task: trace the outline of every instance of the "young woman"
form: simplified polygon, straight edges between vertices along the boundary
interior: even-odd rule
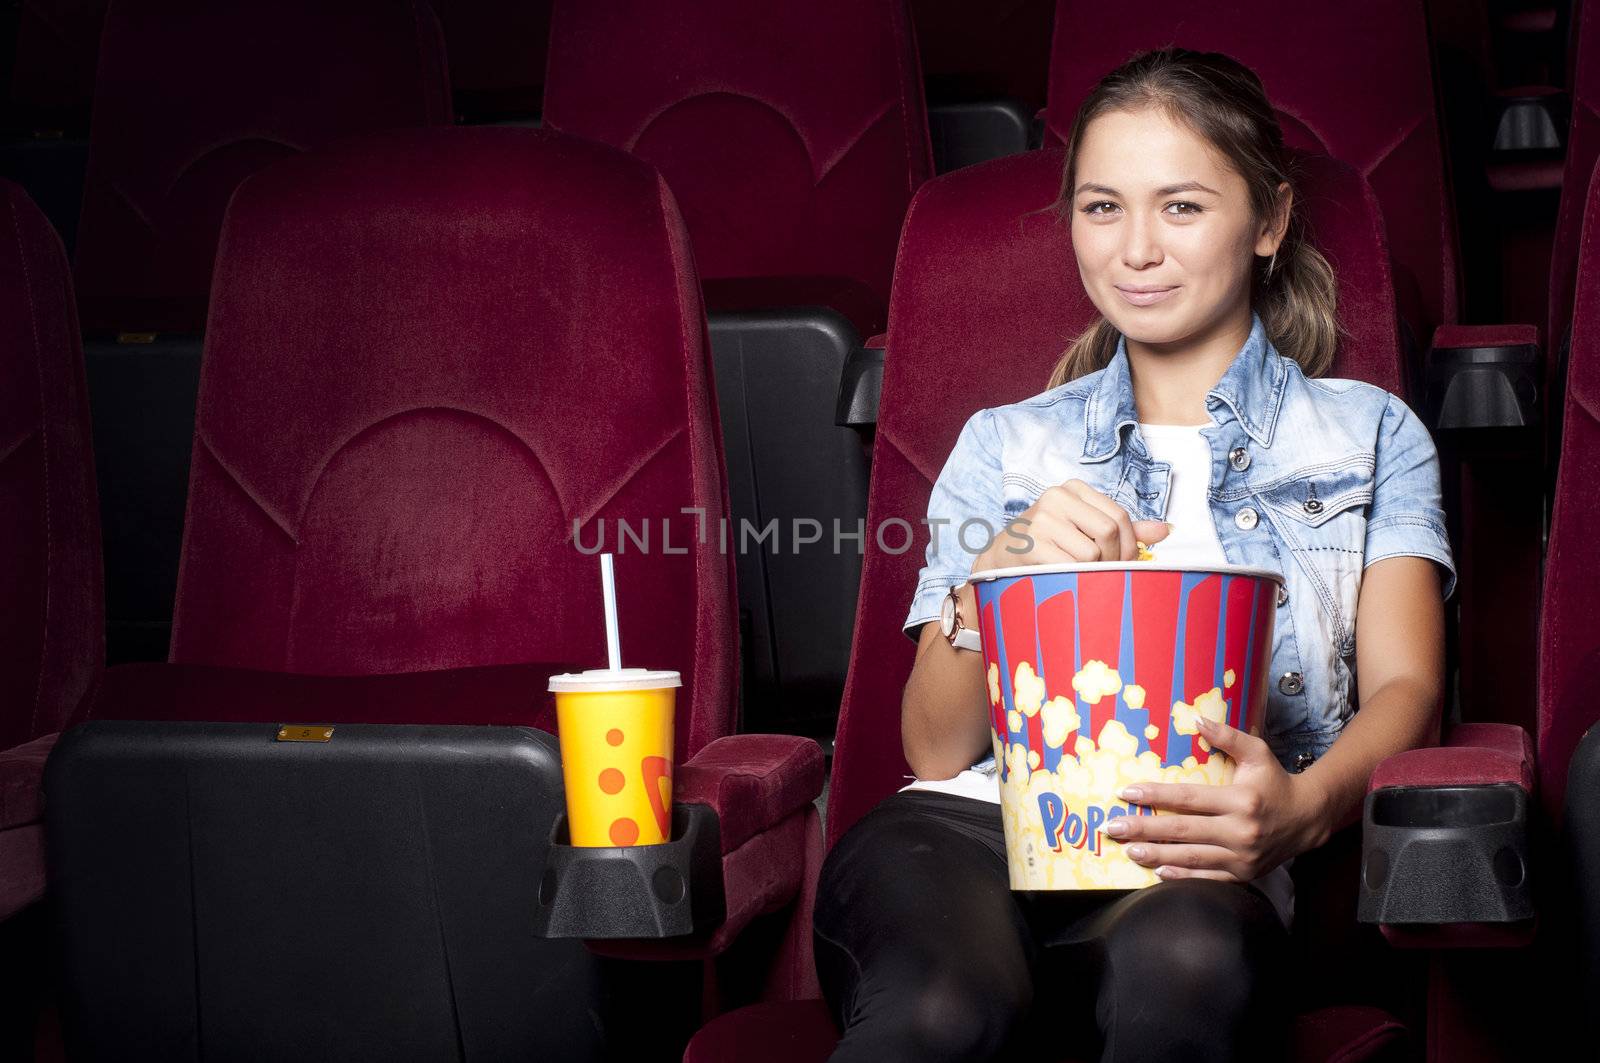
[[[954,533],[933,538],[904,629],[919,645],[902,704],[903,751],[918,780],[865,815],[835,846],[824,866],[815,916],[817,970],[843,1035],[833,1059],[877,1062],[991,1059],[1020,1048],[1041,1061],[1099,1049],[1104,1060],[1279,1058],[1295,973],[1284,966],[1293,906],[1289,862],[1356,819],[1369,774],[1384,757],[1434,741],[1443,675],[1443,606],[1455,579],[1441,508],[1437,454],[1427,431],[1401,400],[1365,382],[1319,378],[1331,364],[1337,339],[1334,276],[1302,234],[1283,138],[1257,76],[1226,56],[1168,48],[1136,57],[1104,79],[1084,102],[1069,140],[1061,195],[1084,288],[1103,317],[1071,344],[1042,395],[972,416],[930,494],[930,526],[953,529],[974,518],[1010,525],[974,558]],[[975,624],[972,571],[1013,565],[1134,559],[1140,541],[1162,562],[1248,565],[1282,572],[1263,736],[1205,722],[1201,736],[1236,759],[1235,782],[1215,788],[1148,783],[1125,798],[1166,814],[1118,819],[1107,831],[1164,880],[1146,889],[1059,894],[1010,892],[981,656],[931,623],[946,609]]]

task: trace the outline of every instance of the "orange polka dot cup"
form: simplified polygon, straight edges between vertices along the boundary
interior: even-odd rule
[[[600,847],[658,844],[670,840],[675,698],[681,679],[680,672],[625,668],[589,670],[550,677],[548,689],[555,694],[571,846]]]

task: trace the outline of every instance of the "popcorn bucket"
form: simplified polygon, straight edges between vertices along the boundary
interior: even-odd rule
[[[1115,796],[1123,786],[1144,781],[1221,785],[1232,781],[1235,764],[1198,735],[1197,717],[1205,716],[1259,736],[1263,722],[1280,574],[1243,566],[1182,567],[1149,562],[1095,562],[982,570],[971,577],[976,593],[1012,889],[1024,890],[1128,889],[1157,883],[1153,870],[1135,864],[1102,828],[1115,816],[1163,814],[1124,803]]]

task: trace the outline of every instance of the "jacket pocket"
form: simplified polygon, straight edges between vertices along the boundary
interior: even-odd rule
[[[1315,590],[1325,621],[1325,631],[1337,656],[1351,656],[1354,652],[1355,617],[1364,562],[1366,521],[1374,489],[1373,457],[1359,454],[1338,462],[1320,463],[1280,479],[1259,494],[1306,582]]]

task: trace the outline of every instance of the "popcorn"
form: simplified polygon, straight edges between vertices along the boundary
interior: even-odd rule
[[[1159,728],[1154,724],[1148,724],[1143,731],[1144,735],[1147,740],[1152,741],[1159,735]]]
[[[1028,662],[1023,660],[1017,667],[1013,685],[1013,700],[1017,709],[1030,718],[1038,714],[1046,696],[1046,687],[1043,679],[1037,676]]]
[[[1097,750],[1107,751],[1120,758],[1132,758],[1138,750],[1138,741],[1121,722],[1113,719],[1104,725],[1097,739]]]
[[[1059,748],[1064,744],[1069,734],[1081,728],[1082,723],[1073,700],[1059,695],[1046,704],[1041,711],[1044,743],[1051,748]]]
[[[1095,705],[1106,695],[1114,695],[1122,688],[1122,681],[1119,673],[1107,666],[1105,662],[1097,659],[1090,659],[1073,677],[1071,685],[1089,705]]]
[[[990,662],[987,673],[988,688],[991,705],[999,705],[1002,700],[1002,689],[1000,679],[1000,671],[998,663]]]
[[[1153,560],[1154,556],[1149,547],[1144,542],[1136,540],[1137,555],[1136,560],[1143,561]]]
[[[1030,770],[1039,768],[1041,761],[1040,753],[1036,750],[1029,750],[1027,756],[1027,760]]]
[[[1232,669],[1227,669],[1224,674],[1224,688],[1231,689],[1236,681],[1236,672]]]
[[[1215,722],[1222,722],[1226,719],[1227,707],[1222,697],[1220,688],[1213,687],[1196,698],[1193,704],[1177,701],[1173,704],[1171,714],[1174,732],[1191,736],[1198,734],[1198,717],[1203,716]]]
[[[1146,691],[1142,686],[1130,683],[1124,687],[1122,692],[1124,700],[1128,707],[1132,709],[1141,709],[1145,706]]]
[[[1020,713],[1015,710],[1010,710],[1007,715],[1007,721],[1010,732],[1019,733],[1023,730],[1023,719]]]

